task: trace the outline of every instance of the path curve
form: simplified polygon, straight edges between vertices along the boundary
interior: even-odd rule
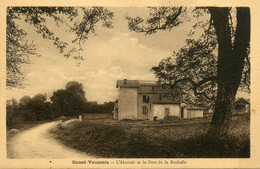
[[[57,125],[61,121],[57,121],[55,122],[51,122],[42,124],[38,126],[22,132],[14,137],[10,142],[10,150],[12,154],[12,158],[24,159],[37,158],[86,158],[95,158],[86,154],[73,149],[69,148],[58,142],[58,141],[51,137],[51,134],[49,134],[49,130]]]

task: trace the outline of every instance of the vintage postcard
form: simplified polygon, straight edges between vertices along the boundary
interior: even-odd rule
[[[259,113],[258,97],[257,93],[259,72],[258,44],[259,30],[259,10],[257,1],[139,1],[135,0],[129,1],[116,0],[106,1],[28,1],[13,1],[1,0],[1,16],[0,87],[1,121],[0,168],[7,168],[214,168],[259,168]]]

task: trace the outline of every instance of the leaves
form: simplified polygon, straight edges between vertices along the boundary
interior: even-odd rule
[[[66,89],[61,89],[53,92],[53,96],[51,97],[52,105],[57,113],[58,111],[60,115],[66,115],[70,116],[77,115],[84,112],[85,104],[87,103],[87,99],[85,97],[85,92],[83,89],[83,85],[80,83],[75,81],[71,81],[66,84]]]
[[[22,86],[22,82],[24,79],[20,70],[22,64],[29,63],[29,58],[32,56],[39,56],[36,52],[36,46],[32,43],[26,42],[24,37],[28,36],[26,32],[22,29],[19,26],[16,22],[18,20],[28,23],[36,28],[36,32],[41,35],[43,39],[51,40],[58,50],[67,58],[71,56],[76,59],[83,60],[83,57],[81,53],[83,50],[82,46],[88,38],[89,34],[95,34],[95,26],[99,23],[97,22],[102,22],[102,27],[112,28],[112,23],[113,13],[107,9],[102,7],[90,7],[86,8],[80,7],[8,7],[7,12],[7,27],[6,36],[7,40],[6,45],[7,49],[6,53],[7,65],[7,83],[6,81],[8,87],[17,87]],[[70,24],[66,23],[66,21],[73,23],[69,30],[74,33],[75,33],[76,37],[72,42],[64,42],[61,38],[56,36],[46,25],[46,18],[52,18],[57,23],[65,23],[69,26]],[[65,51],[69,44],[75,44],[79,47],[75,48],[73,47],[67,51]],[[80,16],[83,12],[83,17]]]
[[[128,21],[128,27],[130,31],[140,32],[144,32],[146,34],[151,34],[155,33],[159,30],[170,30],[175,27],[179,25],[182,21],[181,19],[183,16],[183,12],[186,10],[182,7],[149,7],[150,10],[149,17],[145,20],[138,16],[134,18],[127,16],[125,17]]]
[[[190,39],[186,39],[186,46],[185,46],[172,56],[161,61],[158,66],[153,66],[152,70],[161,83],[166,85],[170,93],[173,89],[179,89],[183,95],[184,100],[189,103],[194,103],[195,99],[199,97],[201,101],[199,102],[204,102],[210,100],[214,100],[216,89],[216,85],[215,80],[217,69],[217,60],[214,51],[216,47],[216,39],[207,42],[200,38],[198,40]]]

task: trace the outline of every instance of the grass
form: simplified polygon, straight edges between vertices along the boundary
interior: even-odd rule
[[[209,119],[198,119],[183,121],[176,125],[165,125],[158,122],[146,121],[123,121],[101,120],[88,120],[66,127],[59,126],[51,132],[61,141],[61,142],[68,146],[98,157],[131,158],[199,158],[203,157],[212,158],[216,157],[221,158],[248,158],[250,154],[249,125],[249,117],[245,116],[241,116],[232,121],[229,134],[227,136],[220,138],[210,138],[205,135],[209,126]]]

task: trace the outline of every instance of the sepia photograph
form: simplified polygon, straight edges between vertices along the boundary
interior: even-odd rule
[[[6,86],[5,111],[6,159],[74,159],[69,162],[74,165],[107,164],[137,164],[132,159],[152,159],[156,161],[143,161],[142,164],[161,164],[156,159],[169,159],[170,164],[187,163],[181,159],[250,159],[252,155],[250,128],[252,119],[251,110],[251,73],[251,8],[247,6],[167,6],[163,5],[141,6],[103,6],[99,5],[33,6],[10,5],[5,8],[6,24],[5,38],[6,53]]]

